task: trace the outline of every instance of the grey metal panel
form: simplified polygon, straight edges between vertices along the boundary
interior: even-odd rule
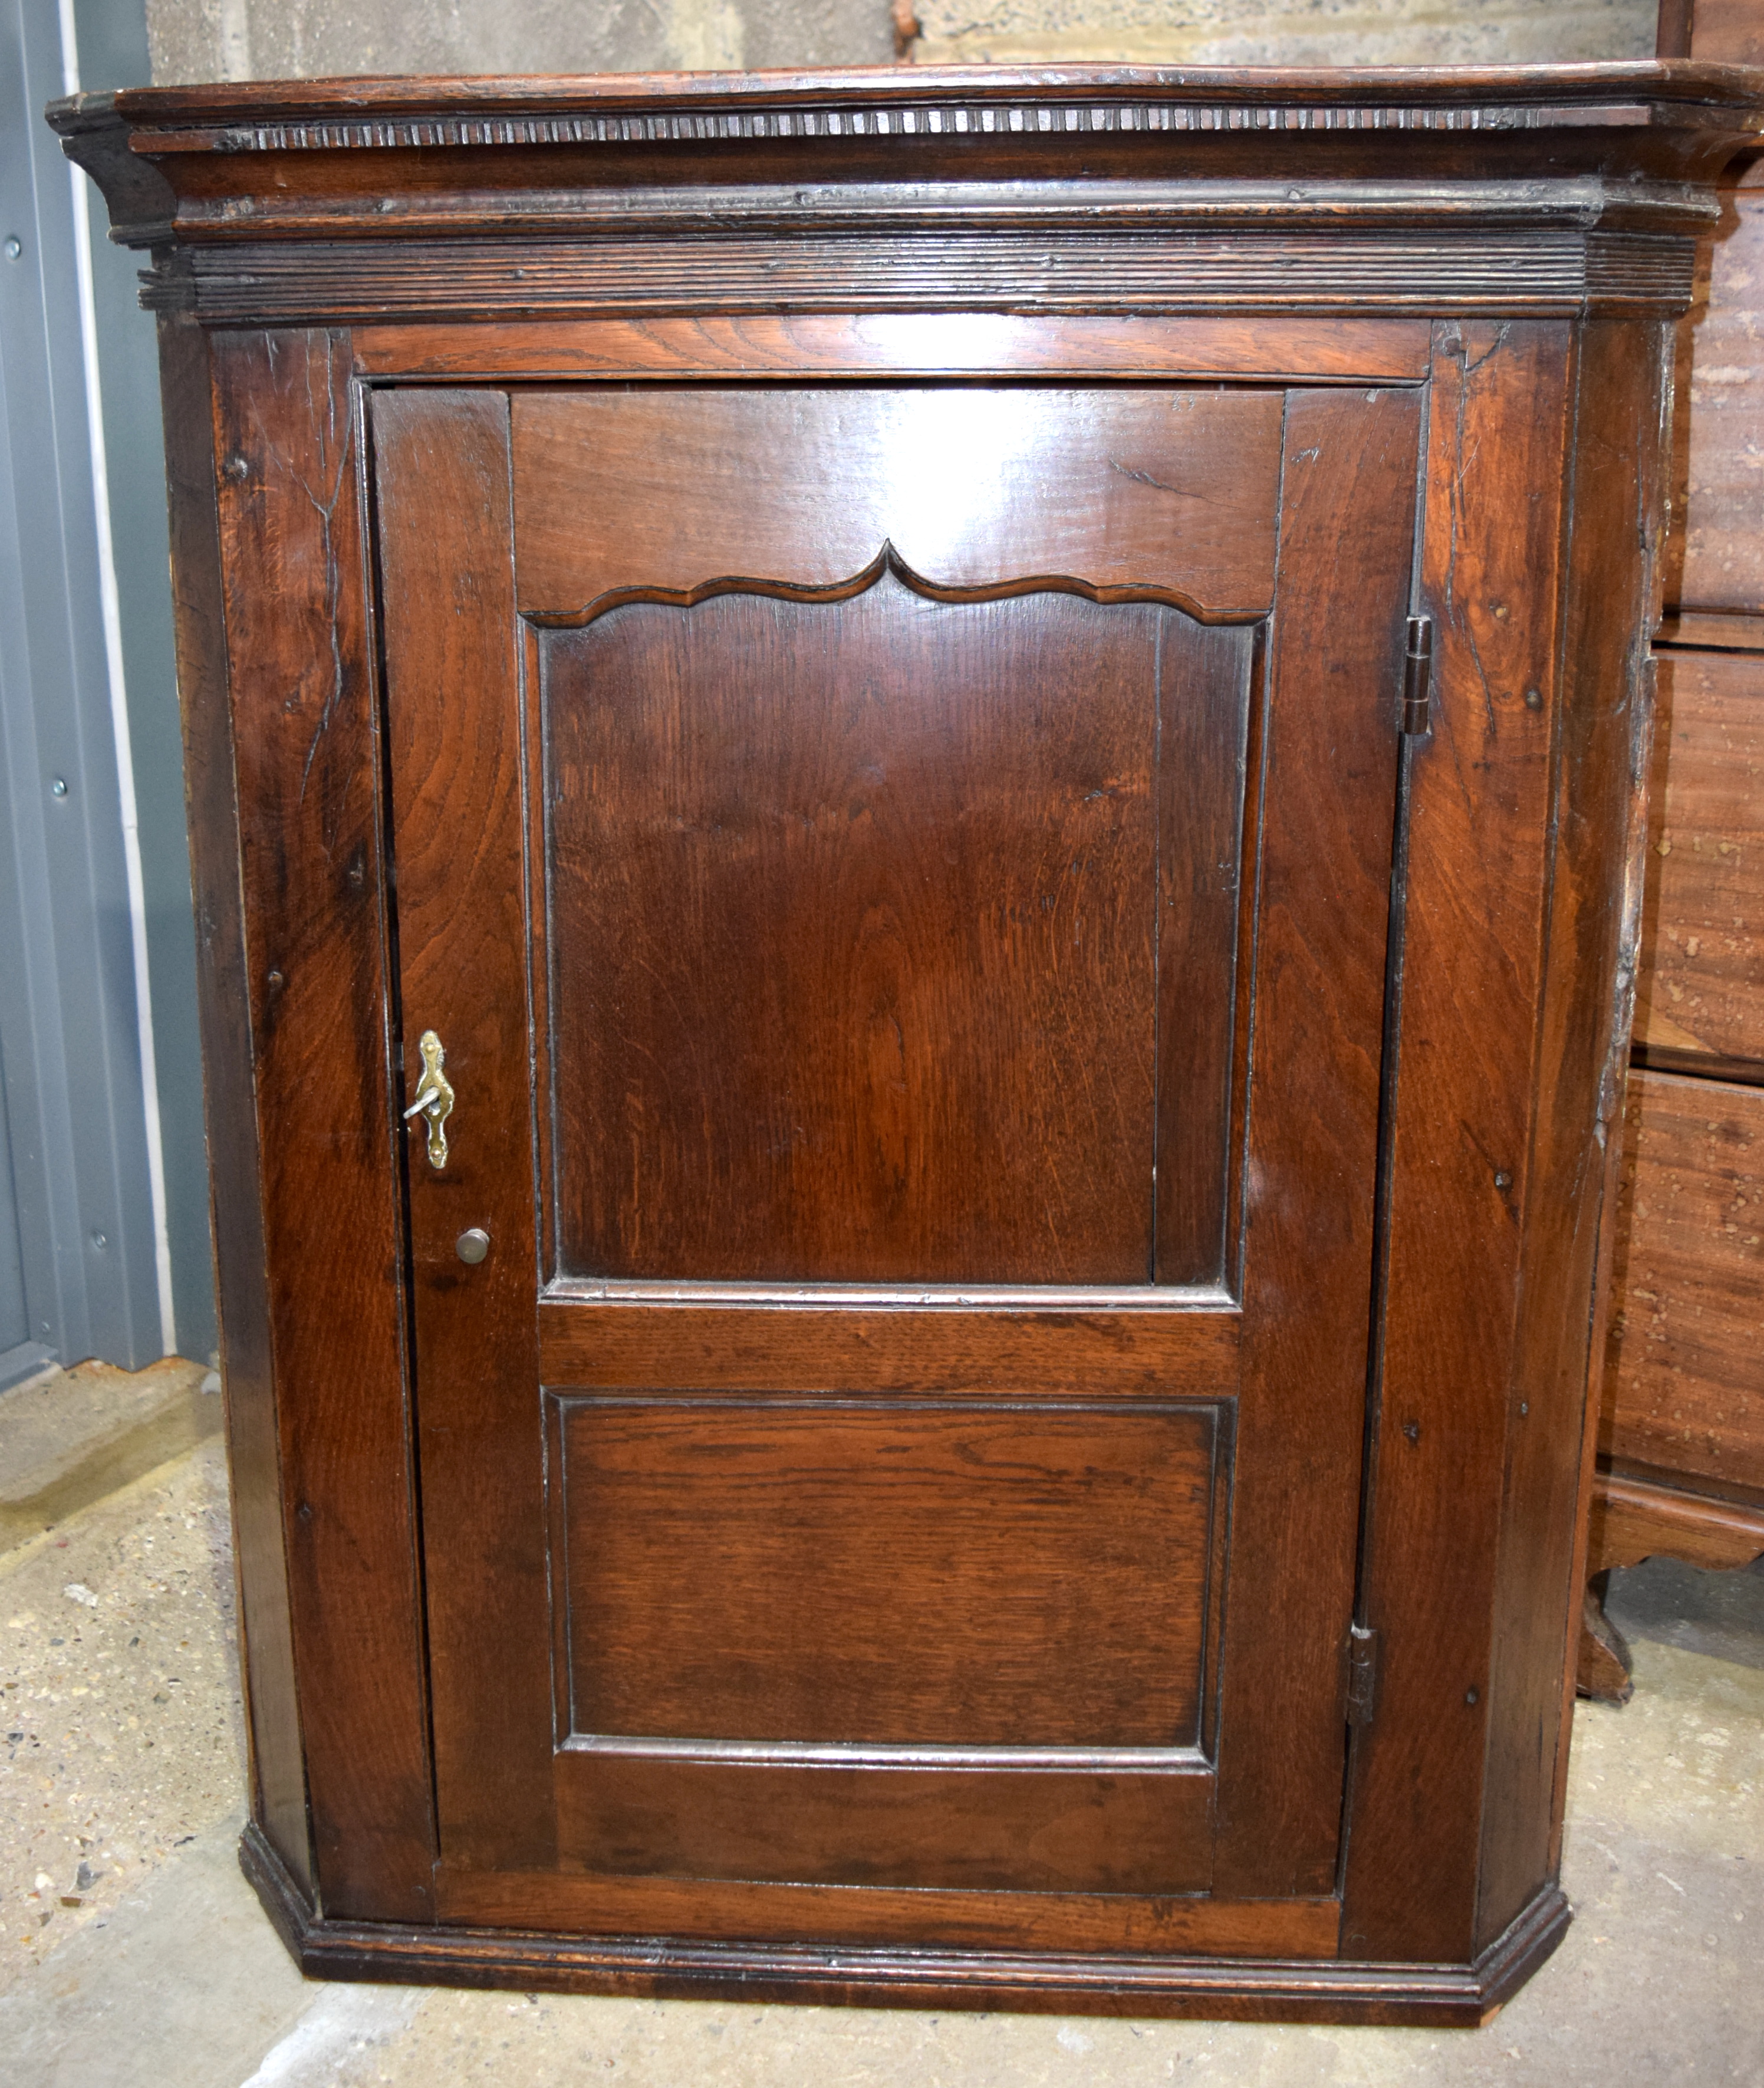
[[[3,0],[0,15],[0,400],[6,497],[0,499],[0,788],[11,816],[0,858],[0,1034],[25,1286],[34,1335],[69,1361],[94,1354],[135,1367],[161,1353],[154,1236],[137,1031],[135,966],[100,589],[70,186],[65,162],[40,113],[63,84],[55,0]]]
[[[83,182],[90,221],[103,422],[146,914],[152,1018],[177,1342],[181,1354],[204,1359],[217,1345],[196,986],[195,948],[172,615],[164,463],[155,323],[138,302],[139,255],[108,241],[108,214],[95,186]],[[148,83],[150,73],[144,0],[75,0],[80,82],[95,90]]]
[[[10,1138],[4,1103],[3,1080],[0,1080],[0,1388],[4,1388],[8,1355],[32,1341],[31,1327],[27,1308],[19,1232],[15,1192],[13,1185]]]

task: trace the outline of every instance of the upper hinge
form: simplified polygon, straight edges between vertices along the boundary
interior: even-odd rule
[[[1433,630],[1430,617],[1409,617],[1403,696],[1402,733],[1406,735],[1422,735],[1430,730],[1431,666]]]
[[[1377,1633],[1374,1629],[1357,1625],[1351,1626],[1347,1649],[1347,1718],[1349,1726],[1366,1726],[1372,1722],[1375,1707],[1377,1660]]]

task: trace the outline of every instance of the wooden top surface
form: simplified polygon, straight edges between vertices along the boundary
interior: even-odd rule
[[[1525,111],[1528,126],[1698,120],[1694,111],[1719,111],[1754,130],[1764,124],[1764,71],[1681,60],[1545,66],[1399,68],[1159,68],[1110,66],[881,67],[831,71],[468,77],[373,76],[245,83],[220,83],[126,90],[115,96],[83,96],[55,106],[67,115],[110,108],[133,126],[152,127],[459,113],[482,117],[629,110],[658,113],[711,106],[727,111],[793,109],[827,103],[877,110],[923,103],[962,105],[1217,102],[1248,113],[1365,109],[1449,112],[1497,104]]]

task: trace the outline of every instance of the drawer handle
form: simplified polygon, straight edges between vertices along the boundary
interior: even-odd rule
[[[438,1171],[445,1167],[449,1153],[444,1122],[455,1107],[455,1092],[443,1070],[445,1051],[438,1034],[432,1029],[423,1032],[418,1042],[424,1066],[412,1105],[403,1113],[406,1121],[421,1115],[427,1122],[427,1154],[431,1166]]]

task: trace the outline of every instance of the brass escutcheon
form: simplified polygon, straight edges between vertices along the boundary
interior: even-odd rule
[[[438,1035],[431,1029],[423,1032],[418,1042],[424,1066],[412,1105],[403,1113],[406,1121],[421,1115],[427,1121],[427,1154],[431,1166],[438,1171],[445,1167],[449,1153],[444,1122],[455,1107],[455,1094],[443,1071],[445,1051]]]

